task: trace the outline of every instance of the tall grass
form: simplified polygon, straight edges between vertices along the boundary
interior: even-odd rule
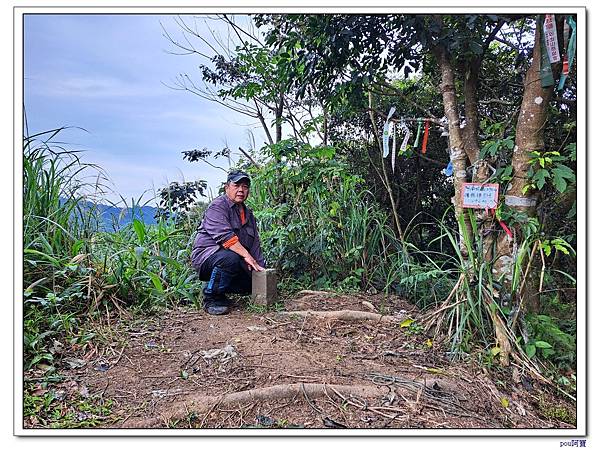
[[[25,355],[28,367],[42,360],[49,362],[54,358],[47,348],[51,338],[59,333],[72,333],[79,324],[75,306],[82,299],[81,288],[75,287],[89,271],[82,263],[89,250],[88,238],[95,230],[91,214],[83,209],[78,192],[81,187],[78,177],[86,169],[86,165],[81,163],[76,153],[51,146],[52,139],[63,129],[58,129],[24,138],[23,180],[23,241],[24,325]]]
[[[156,225],[148,225],[137,219],[130,224],[116,232],[107,232],[97,233],[93,242],[93,250],[98,259],[98,273],[106,284],[114,287],[111,294],[112,298],[125,306],[132,306],[138,309],[145,309],[156,306],[163,307],[184,300],[188,303],[197,303],[200,286],[197,276],[190,267],[188,261],[192,243],[191,234],[188,229],[178,227],[173,223],[161,218]]]
[[[492,272],[494,261],[486,258],[484,249],[483,240],[477,229],[477,225],[471,210],[469,210],[467,216],[463,215],[458,220],[458,230],[454,231],[440,222],[440,235],[438,241],[446,240],[451,246],[453,253],[446,255],[453,266],[451,270],[457,280],[453,290],[446,300],[450,305],[438,320],[437,324],[438,330],[445,324],[453,352],[469,351],[472,341],[476,340],[487,346],[494,335],[494,330],[490,314],[495,314],[500,307],[497,302],[497,291],[494,287],[494,277]],[[458,235],[464,236],[467,255],[462,254]],[[472,235],[466,232],[468,228],[473,231]],[[466,220],[470,222],[468,227]]]
[[[74,256],[86,245],[82,238],[87,237],[82,231],[90,229],[91,223],[86,220],[89,216],[81,209],[77,192],[78,188],[77,175],[86,169],[74,152],[56,152],[48,145],[48,141],[54,137],[60,130],[53,130],[45,140],[36,145],[33,137],[25,139],[24,151],[23,224],[25,263],[36,270],[26,272],[29,276],[38,271],[42,273],[53,267],[58,268],[64,266],[64,257]],[[24,282],[40,281],[25,278]]]
[[[94,205],[96,199],[89,194],[103,191],[104,187],[84,182],[90,169],[99,173],[100,167],[83,163],[75,151],[64,150],[52,141],[63,129],[58,129],[24,138],[23,183],[23,235],[24,353],[26,369],[41,363],[52,366],[56,353],[56,344],[69,340],[74,342],[89,339],[92,334],[85,332],[87,319],[105,318],[106,314],[116,310],[125,314],[125,306],[131,311],[161,307],[184,300],[196,303],[201,284],[188,263],[191,244],[193,223],[159,220],[157,225],[149,226],[137,219],[128,225],[111,232],[101,229],[101,219]],[[131,209],[140,207],[132,201]]]

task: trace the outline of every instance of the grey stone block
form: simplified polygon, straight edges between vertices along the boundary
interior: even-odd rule
[[[277,274],[275,269],[267,269],[261,272],[255,271],[252,272],[252,298],[254,303],[256,304],[268,306],[273,305],[277,299]]]

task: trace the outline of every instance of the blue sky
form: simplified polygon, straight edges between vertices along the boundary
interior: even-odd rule
[[[25,15],[24,30],[24,81],[25,105],[30,133],[66,126],[85,128],[88,132],[73,128],[61,134],[60,140],[67,142],[69,148],[85,150],[82,157],[86,162],[98,164],[104,169],[114,184],[113,189],[127,199],[138,198],[146,191],[165,186],[171,181],[206,179],[215,190],[225,173],[202,163],[190,163],[182,159],[181,151],[199,148],[222,149],[227,143],[231,149],[248,148],[248,128],[253,130],[258,146],[264,139],[262,133],[251,123],[251,119],[187,92],[173,90],[163,84],[172,85],[178,73],[186,73],[199,81],[198,64],[204,62],[197,56],[180,56],[169,54],[174,48],[163,35],[160,23],[173,35],[180,31],[172,16],[142,15],[44,15]],[[211,36],[201,20],[201,33]],[[215,21],[209,21],[210,27],[219,26]],[[117,200],[117,195],[109,195],[110,200]],[[153,195],[148,192],[143,199],[148,199]],[[227,167],[227,161],[221,161],[221,165]]]

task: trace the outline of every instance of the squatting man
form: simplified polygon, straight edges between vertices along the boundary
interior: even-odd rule
[[[199,275],[200,280],[208,282],[203,290],[205,311],[209,314],[216,315],[226,314],[230,311],[231,303],[226,293],[247,294],[251,292],[251,271],[264,271],[265,262],[261,249],[258,231],[255,218],[250,208],[245,205],[251,182],[250,176],[244,171],[235,171],[228,174],[224,194],[213,200],[206,210],[195,239],[191,256],[192,265]]]

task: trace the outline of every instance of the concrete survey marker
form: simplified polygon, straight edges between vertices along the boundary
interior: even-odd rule
[[[273,305],[277,299],[277,274],[275,269],[266,269],[263,271],[252,271],[252,298],[254,303],[256,304],[268,306]]]

